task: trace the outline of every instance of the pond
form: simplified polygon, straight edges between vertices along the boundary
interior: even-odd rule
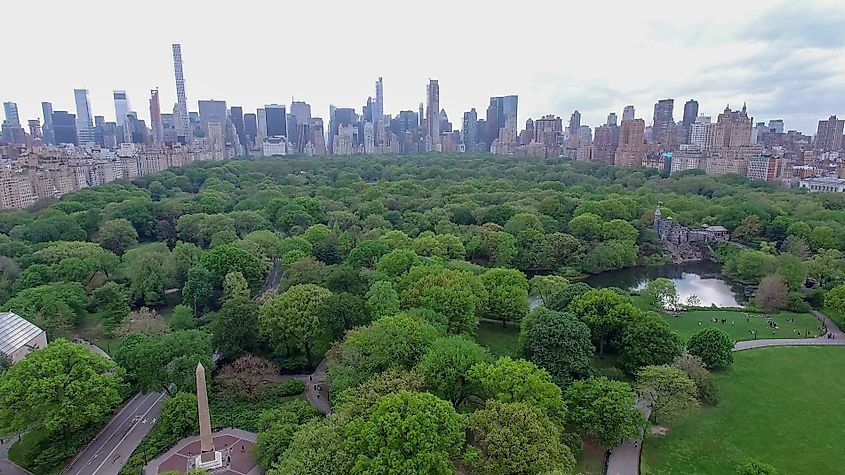
[[[650,281],[661,277],[670,279],[674,282],[680,298],[680,302],[685,303],[691,295],[696,295],[700,300],[700,306],[734,307],[741,306],[745,300],[742,287],[724,280],[721,276],[719,264],[707,261],[691,263],[650,267],[635,267],[606,272],[588,277],[584,281],[594,288],[611,287],[617,287],[627,290],[642,290]]]

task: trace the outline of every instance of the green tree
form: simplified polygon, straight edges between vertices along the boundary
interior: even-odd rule
[[[226,273],[223,282],[223,301],[237,297],[250,298],[250,290],[247,282],[242,273],[237,271]]]
[[[266,473],[269,475],[347,475],[351,472],[357,458],[347,449],[345,430],[345,420],[330,414],[327,418],[312,421],[305,424],[294,434],[288,447],[277,464]]]
[[[452,335],[435,340],[419,362],[418,367],[425,379],[427,388],[431,390],[434,395],[453,403],[457,408],[469,396],[475,393],[468,379],[469,370],[476,364],[489,362],[493,359],[488,350],[463,336],[457,335]]]
[[[135,247],[126,251],[123,256],[123,273],[130,281],[129,290],[131,299],[134,303],[151,306],[163,303],[165,291],[175,284],[176,278],[175,264],[170,250],[165,243],[152,243]]]
[[[380,257],[376,268],[379,272],[384,274],[393,279],[398,278],[412,267],[421,263],[419,256],[413,251],[409,249],[395,249]]]
[[[586,325],[570,315],[554,311],[546,310],[528,332],[524,348],[525,357],[530,361],[547,370],[551,375],[555,383],[562,388],[566,388],[572,381],[588,377],[593,374],[592,366],[595,349],[590,341],[590,330]]]
[[[667,366],[648,366],[641,369],[637,374],[637,390],[640,394],[650,405],[652,410],[651,417],[656,423],[665,425],[686,418],[699,406],[695,383],[679,369]]]
[[[814,250],[829,249],[836,249],[836,237],[832,228],[828,226],[818,226],[813,229],[810,235],[810,239],[809,240],[811,245]]]
[[[172,331],[177,331],[188,330],[196,328],[196,322],[193,316],[193,309],[189,306],[181,304],[174,307],[168,323]]]
[[[371,317],[366,302],[362,297],[345,292],[339,292],[332,295],[323,307],[320,317],[321,325],[334,340],[340,338],[347,330],[370,323]]]
[[[596,241],[601,238],[603,227],[603,221],[599,216],[589,213],[584,213],[570,220],[569,225],[569,232],[576,237],[584,241]]]
[[[105,327],[112,330],[123,322],[130,312],[129,299],[126,289],[122,285],[112,282],[108,282],[93,291],[92,298],[92,303],[93,307],[96,311],[98,319],[103,322]]]
[[[201,265],[197,265],[189,270],[186,283],[182,290],[182,301],[189,305],[191,305],[195,312],[208,305],[214,293],[214,277],[208,269]]]
[[[320,329],[320,315],[324,306],[332,294],[330,290],[311,284],[304,284],[295,286],[264,303],[259,312],[259,332],[268,337],[277,348],[292,347],[301,349],[306,357],[309,366],[313,365],[312,347],[314,340]]]
[[[594,437],[603,447],[614,446],[619,439],[638,436],[645,427],[645,420],[642,412],[635,406],[636,396],[631,386],[625,382],[609,380],[603,376],[574,382],[567,390],[564,397],[567,404],[567,421],[569,426],[581,435]]]
[[[469,272],[433,267],[411,268],[400,282],[402,307],[407,308],[428,308],[446,316],[448,320],[448,332],[453,333],[473,334],[477,326],[479,316],[484,314],[487,300],[487,291],[480,277]]]
[[[84,289],[79,283],[72,283],[61,282],[39,286],[23,290],[1,307],[2,311],[13,311],[24,316],[54,337],[63,335],[79,322],[84,315],[89,302]]]
[[[746,217],[743,221],[741,225],[734,230],[732,237],[735,240],[744,243],[749,243],[760,235],[762,228],[761,222],[759,216],[753,214]]]
[[[59,338],[45,348],[36,350],[0,375],[0,404],[4,409],[0,413],[0,433],[25,432],[41,428],[66,435],[97,424],[105,420],[115,407],[121,403],[124,389],[123,374],[112,361],[92,352],[87,348]]]
[[[790,289],[794,291],[803,289],[806,280],[808,276],[808,270],[807,266],[803,260],[796,256],[788,254],[781,254],[777,260],[777,274],[783,278],[789,286]]]
[[[317,418],[318,414],[305,400],[293,400],[284,403],[277,408],[265,411],[260,415],[258,424],[259,428],[258,436],[253,451],[256,460],[262,467],[270,468],[280,459],[290,444],[294,434],[301,425]]]
[[[777,470],[771,465],[755,460],[749,460],[749,461],[738,465],[736,468],[738,475],[777,475]]]
[[[384,396],[377,402],[370,412],[350,422],[346,429],[348,446],[357,457],[353,473],[454,474],[453,459],[457,457],[464,445],[464,428],[462,419],[450,404],[430,394],[402,391]]]
[[[696,384],[696,388],[699,401],[705,405],[714,406],[718,404],[719,398],[718,388],[712,379],[711,374],[708,370],[702,359],[698,356],[687,353],[675,358],[672,365],[682,371]]]
[[[212,323],[213,342],[216,349],[225,360],[230,361],[246,353],[254,351],[257,346],[259,323],[259,310],[257,304],[249,298],[241,297],[235,297],[224,302],[223,306]]]
[[[551,310],[560,311],[566,311],[572,301],[576,298],[593,289],[589,285],[583,282],[576,282],[566,287],[551,294],[547,301],[545,301],[545,306]]]
[[[358,267],[375,268],[380,258],[391,250],[385,242],[379,240],[363,241],[352,250],[347,258],[347,262],[354,267]]]
[[[682,353],[683,345],[680,339],[673,331],[668,323],[655,313],[647,313],[631,321],[624,330],[621,346],[622,368],[632,374],[642,367],[652,365],[661,365],[671,363],[673,359]]]
[[[701,357],[708,368],[719,369],[730,367],[733,362],[733,342],[728,334],[717,328],[709,328],[700,331],[691,337],[687,343],[687,349],[689,353]]]
[[[162,406],[162,410],[159,422],[155,427],[155,431],[167,440],[180,440],[193,434],[199,430],[198,415],[198,407],[197,398],[195,394],[180,391],[165,400]]]
[[[544,305],[548,305],[549,301],[553,295],[569,286],[569,281],[565,277],[554,275],[536,275],[529,280],[529,294],[533,297],[539,298]]]
[[[620,219],[615,219],[602,224],[602,229],[601,234],[603,240],[616,240],[621,241],[636,242],[639,235],[639,233],[635,227],[628,222]]]
[[[640,311],[632,304],[629,298],[620,295],[608,289],[591,290],[575,298],[568,307],[570,313],[584,321],[591,330],[594,340],[598,341],[599,355],[603,357],[605,347],[610,341],[611,336],[620,329],[635,316],[639,315]]]
[[[827,291],[824,298],[825,306],[841,313],[845,313],[845,285],[839,285]]]
[[[679,304],[678,299],[678,293],[673,281],[665,278],[658,278],[649,282],[640,294],[641,297],[648,306],[661,310],[665,308],[669,308],[673,309],[677,308]]]
[[[464,458],[464,463],[473,469],[473,473],[484,474],[531,473],[573,473],[575,466],[575,458],[568,447],[563,443],[559,428],[538,409],[530,405],[522,403],[504,403],[496,401],[489,401],[485,408],[472,413],[468,418],[467,426],[474,444],[467,449]]]
[[[367,301],[367,309],[370,316],[374,319],[397,314],[400,309],[400,303],[399,296],[393,285],[390,281],[378,281],[372,285],[366,295]]]
[[[495,268],[487,271],[481,276],[481,280],[487,292],[487,305],[485,306],[487,318],[496,319],[503,321],[520,321],[529,311],[528,296],[528,282],[525,276],[521,271],[514,269]]]
[[[422,319],[406,314],[379,318],[367,326],[356,328],[347,332],[345,339],[329,359],[329,373],[332,384],[333,393],[340,393],[345,389],[356,386],[376,374],[391,369],[398,370],[409,369],[416,364],[435,339],[443,335],[441,331]]]
[[[246,280],[252,293],[256,293],[261,289],[267,269],[266,263],[244,250],[234,245],[223,245],[214,248],[202,255],[200,259],[200,265],[206,268],[211,274],[215,280],[215,288],[220,289],[226,275],[231,272],[240,272]]]
[[[125,250],[138,242],[138,235],[135,229],[129,221],[125,219],[114,219],[103,222],[100,226],[97,240],[103,248],[108,250],[118,255],[122,255]]]
[[[212,351],[212,338],[208,333],[198,330],[177,331],[156,337],[133,333],[122,338],[114,355],[115,362],[126,371],[126,378],[132,385],[133,389],[138,391],[169,390],[169,384],[177,381],[183,385],[192,380],[198,360],[209,368]],[[176,364],[170,364],[175,360],[184,356],[193,357],[189,359],[183,359]],[[193,366],[189,365],[193,359]]]
[[[480,363],[472,367],[469,373],[469,380],[479,388],[479,395],[486,400],[495,400],[508,403],[515,402],[521,402],[538,408],[558,424],[564,424],[566,410],[560,387],[553,383],[551,377],[547,371],[526,360],[520,359],[515,360],[509,357],[502,357],[492,363]]]

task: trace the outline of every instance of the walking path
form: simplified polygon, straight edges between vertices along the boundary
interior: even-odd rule
[[[784,346],[808,346],[845,345],[845,333],[828,317],[820,312],[813,310],[812,312],[822,323],[833,338],[828,338],[826,334],[816,338],[798,339],[773,339],[753,340],[737,342],[734,346],[733,352],[757,348]],[[608,461],[606,475],[639,475],[639,465],[642,447],[642,438],[625,441],[612,449]],[[644,400],[638,399],[637,406],[645,415],[647,420],[650,413],[650,409]]]
[[[331,410],[329,400],[329,382],[327,378],[327,371],[328,359],[327,357],[322,360],[311,374],[290,374],[282,375],[281,380],[297,379],[303,382],[305,386],[305,395],[310,404],[317,410],[323,414],[329,414]]]
[[[2,439],[2,443],[0,443],[0,474],[5,475],[32,475],[32,473],[20,467],[13,462],[10,461],[7,456],[9,448],[13,445],[13,442],[16,438],[13,434],[7,438]]]

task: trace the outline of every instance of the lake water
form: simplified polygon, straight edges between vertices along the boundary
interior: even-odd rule
[[[682,304],[692,295],[696,295],[700,300],[700,306],[734,307],[741,306],[745,299],[741,286],[732,284],[721,277],[719,264],[709,262],[697,262],[684,264],[649,267],[637,267],[606,272],[588,277],[585,282],[594,288],[611,287],[617,287],[627,290],[642,290],[650,281],[661,277],[670,279],[674,282]]]

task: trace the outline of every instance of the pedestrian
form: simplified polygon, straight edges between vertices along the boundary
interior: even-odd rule
[[[243,453],[245,448],[243,444],[242,443],[241,452],[242,453]]]
[[[317,398],[319,401],[320,397],[320,395],[318,392],[317,394]]]
[[[639,443],[639,440],[635,440],[635,448],[637,448]]]
[[[313,381],[312,376],[313,375],[309,375],[309,381]]]

